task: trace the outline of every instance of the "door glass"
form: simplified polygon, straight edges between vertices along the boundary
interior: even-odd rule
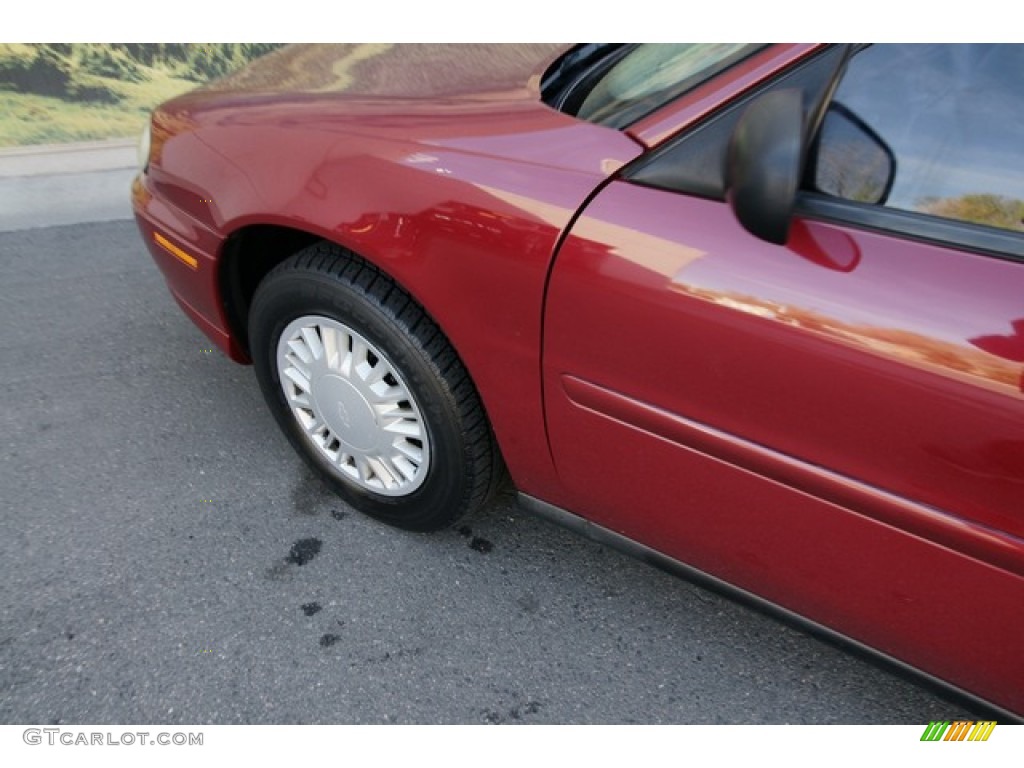
[[[1024,231],[1024,46],[1020,45],[875,45],[857,54],[850,63],[825,120],[812,170],[812,184],[816,190],[833,196],[1016,231]]]

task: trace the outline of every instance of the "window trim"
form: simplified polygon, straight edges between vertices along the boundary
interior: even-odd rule
[[[794,215],[877,232],[953,249],[959,249],[1024,263],[1024,234],[953,219],[894,208],[855,202],[803,189],[799,194]]]

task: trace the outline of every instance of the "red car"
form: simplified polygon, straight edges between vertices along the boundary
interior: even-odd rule
[[[253,364],[267,403],[294,447],[351,505],[387,523],[415,530],[437,529],[480,507],[508,473],[526,507],[575,528],[922,672],[1010,719],[1024,715],[1024,88],[1024,46],[926,45],[686,45],[288,47],[221,83],[168,102],[155,111],[132,197],[141,234],[184,312],[234,361]]]

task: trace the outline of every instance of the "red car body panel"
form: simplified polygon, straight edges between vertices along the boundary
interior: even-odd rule
[[[616,179],[616,170],[814,50],[811,45],[767,47],[622,132],[576,120],[540,103],[538,76],[561,49],[536,47],[477,68],[464,61],[427,89],[416,68],[439,54],[398,49],[363,74],[376,85],[329,93],[294,70],[289,94],[266,90],[271,74],[246,73],[243,89],[201,91],[168,103],[155,116],[151,165],[133,186],[133,199],[141,231],[175,298],[207,335],[236,361],[246,362],[246,341],[233,336],[218,264],[231,237],[253,225],[281,225],[335,242],[374,263],[407,289],[443,328],[477,385],[513,480],[521,492],[565,508],[1015,712],[1024,714],[1024,512],[1024,396],[1022,392],[1024,265],[807,219],[797,220],[787,247],[768,245],[740,229],[727,204],[644,188]]]
[[[1024,708],[1024,687],[1005,692],[1006,679],[1024,680],[1024,662],[1017,645],[992,638],[1024,638],[1024,527],[1020,501],[1024,477],[1024,408],[1019,365],[977,349],[971,340],[1004,334],[1020,316],[1024,277],[1022,265],[918,243],[893,244],[890,237],[801,220],[788,247],[773,246],[735,229],[728,205],[614,181],[590,203],[559,253],[546,305],[545,374],[548,425],[559,476],[572,493],[570,508],[586,509],[591,520],[794,610],[967,688]],[[857,261],[853,270],[819,262],[814,242]],[[963,663],[978,648],[993,650],[982,665]]]
[[[506,74],[498,72],[492,87],[471,71],[468,77],[484,94],[466,93],[463,81],[453,79],[449,96],[366,98],[337,93],[276,95],[197,92],[169,103],[155,119],[153,160],[145,177],[136,184],[134,200],[143,233],[180,304],[192,308],[212,340],[237,360],[244,360],[243,345],[229,336],[215,263],[229,234],[254,223],[288,226],[332,240],[380,266],[408,290],[445,330],[476,382],[508,465],[523,490],[551,499],[558,491],[547,443],[540,388],[541,309],[545,282],[558,238],[589,194],[613,172],[641,153],[641,147],[624,134],[569,118],[540,103],[537,83],[521,72],[521,88],[509,92]],[[200,260],[200,269],[192,270],[152,242],[153,225]],[[551,51],[532,65],[542,69]],[[504,87],[498,102],[492,91]],[[402,62],[389,63],[397,74]]]

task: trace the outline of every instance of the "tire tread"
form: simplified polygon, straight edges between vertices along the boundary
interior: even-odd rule
[[[504,474],[500,453],[478,392],[468,372],[439,326],[407,291],[382,270],[350,251],[328,242],[320,242],[308,247],[281,263],[268,273],[260,287],[288,274],[314,274],[345,285],[360,294],[376,308],[399,333],[409,339],[435,372],[457,414],[465,452],[463,472],[471,479],[466,485],[457,513],[443,523],[448,526],[463,516],[483,507],[494,494]],[[428,528],[445,527],[434,524]]]

